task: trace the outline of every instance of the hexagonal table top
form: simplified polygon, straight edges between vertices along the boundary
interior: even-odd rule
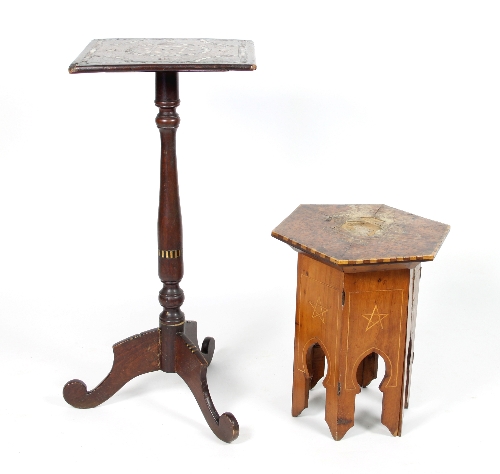
[[[420,262],[433,260],[450,229],[448,225],[411,214],[385,205],[367,204],[357,204],[353,205],[301,205],[272,231],[272,236],[303,252],[329,261],[338,265],[372,264],[415,261]]]

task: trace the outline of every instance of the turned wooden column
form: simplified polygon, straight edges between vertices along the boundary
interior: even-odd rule
[[[94,39],[69,67],[69,73],[137,71],[155,73],[155,105],[160,109],[155,121],[160,131],[161,147],[160,185],[158,216],[158,273],[163,286],[159,293],[159,301],[163,308],[159,318],[159,327],[133,336],[119,342],[113,346],[114,358],[112,369],[106,378],[92,390],[88,390],[84,382],[77,379],[70,380],[63,388],[64,399],[75,408],[92,408],[102,404],[133,378],[146,373],[160,370],[178,374],[188,386],[196,400],[209,427],[218,438],[229,443],[238,437],[239,427],[237,420],[230,412],[218,414],[210,395],[207,380],[207,369],[214,353],[215,343],[213,338],[207,336],[199,347],[196,321],[186,321],[181,307],[185,297],[179,284],[183,276],[182,225],[176,159],[176,132],[180,122],[176,107],[180,104],[178,88],[178,72],[203,71],[251,71],[256,69],[253,42],[244,40],[192,39],[132,39]]]
[[[183,332],[185,320],[184,314],[180,308],[184,300],[184,294],[179,284],[183,276],[182,231],[182,222],[178,183],[176,149],[176,134],[180,121],[176,108],[180,103],[178,85],[178,72],[156,72],[156,92],[155,105],[160,109],[155,121],[160,131],[161,143],[161,157],[158,223],[158,261],[159,277],[163,285],[158,297],[163,309],[160,315],[161,347],[161,369],[166,372],[175,372],[175,351],[174,340],[176,333]]]

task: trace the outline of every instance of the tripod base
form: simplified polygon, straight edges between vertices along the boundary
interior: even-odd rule
[[[112,396],[130,380],[145,373],[161,370],[161,329],[152,329],[119,342],[113,346],[114,362],[111,370],[107,377],[96,387],[92,390],[88,391],[85,383],[79,380],[71,380],[64,386],[63,395],[67,403],[77,408],[92,408],[101,404]],[[239,427],[236,418],[230,413],[223,413],[220,417],[211,399],[206,376],[207,368],[211,361],[215,347],[215,340],[209,337],[205,338],[200,350],[197,339],[197,327],[195,321],[186,321],[184,331],[176,333],[174,342],[175,354],[175,371],[185,382],[192,392],[209,426],[217,437],[225,442],[231,442],[237,438],[239,433]]]

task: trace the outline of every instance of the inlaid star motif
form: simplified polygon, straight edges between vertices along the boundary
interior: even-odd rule
[[[309,301],[309,303],[313,309],[313,311],[312,318],[319,317],[324,324],[324,314],[328,312],[328,308],[325,308],[321,303],[320,297],[319,296],[315,304],[311,301]]]
[[[373,310],[371,314],[363,314],[362,316],[366,319],[368,320],[368,325],[367,323],[366,331],[378,324],[380,324],[380,325],[383,330],[383,326],[382,322],[387,316],[388,318],[388,314],[383,314],[379,312],[377,305],[375,305]]]

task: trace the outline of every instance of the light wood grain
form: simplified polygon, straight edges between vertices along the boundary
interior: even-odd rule
[[[340,440],[354,423],[355,398],[363,386],[368,385],[376,376],[378,356],[384,360],[386,371],[380,387],[383,397],[381,421],[395,437],[401,434],[402,414],[406,381],[411,368],[412,357],[408,357],[408,352],[411,348],[410,340],[414,331],[414,319],[408,318],[409,310],[413,314],[418,288],[415,284],[415,276],[420,270],[408,269],[354,273],[347,273],[313,259],[301,252],[298,257],[298,279],[292,403],[292,415],[297,416],[307,407],[309,390],[317,381],[324,368],[324,356],[328,363],[328,372],[323,383],[326,389],[325,417],[334,439]]]

